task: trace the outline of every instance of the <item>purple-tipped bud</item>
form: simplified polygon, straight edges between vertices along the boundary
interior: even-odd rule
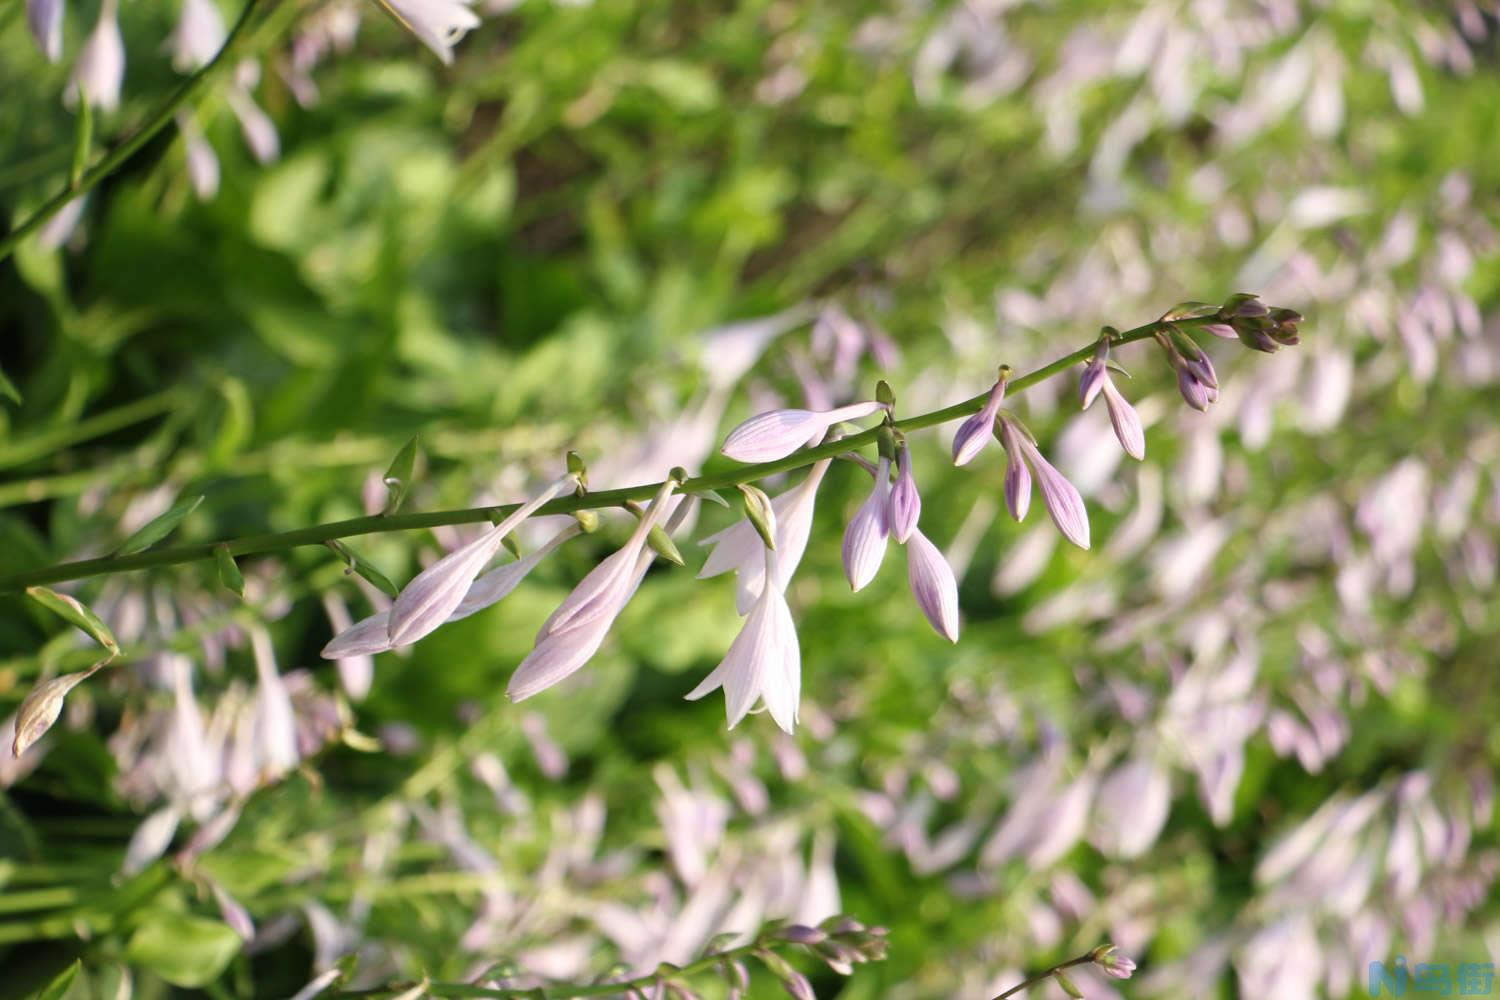
[[[1087,410],[1101,390],[1105,381],[1109,378],[1107,363],[1109,352],[1109,340],[1101,339],[1093,357],[1085,366],[1079,385],[1081,408]]]
[[[992,388],[988,398],[980,411],[963,422],[953,440],[952,450],[954,465],[959,466],[967,464],[984,448],[991,436],[1005,392],[1008,379],[1008,370],[1002,369],[1002,375]]]
[[[781,929],[777,934],[782,940],[801,945],[816,945],[826,940],[828,935],[825,930],[800,924],[791,924]]]
[[[786,409],[769,411],[750,418],[729,433],[721,450],[726,456],[744,463],[755,463],[773,461],[791,454],[837,423],[867,416],[883,408],[879,401],[868,401],[825,411]]]
[[[917,604],[937,632],[953,642],[957,642],[959,634],[957,583],[951,568],[940,550],[918,530],[913,533],[907,546],[909,584]]]
[[[64,8],[64,0],[27,0],[26,8],[28,25],[40,49],[49,62],[56,63],[62,56],[62,31]]]
[[[1196,378],[1192,372],[1184,365],[1178,365],[1177,370],[1178,384],[1180,393],[1187,404],[1197,410],[1205,412],[1212,401],[1209,396],[1210,388]]]
[[[843,561],[847,579],[855,592],[864,588],[876,575],[886,552],[889,532],[889,479],[890,461],[882,457],[878,464],[875,484],[869,497],[861,506],[849,524],[843,542]]]
[[[1092,954],[1092,960],[1097,965],[1110,977],[1118,979],[1129,979],[1137,967],[1136,963],[1128,957],[1118,953],[1114,945],[1106,945],[1095,950]]]
[[[1017,432],[1011,422],[1001,419],[1001,440],[1007,454],[1007,464],[1004,482],[1004,490],[1007,507],[1016,521],[1022,521],[1028,512],[1032,489],[1031,473],[1020,451]]]
[[[1211,323],[1207,324],[1203,324],[1200,328],[1214,335],[1224,339],[1237,339],[1237,334],[1235,328],[1229,324],[1223,323]]]
[[[1212,389],[1218,389],[1218,384],[1216,374],[1210,360],[1207,356],[1200,353],[1197,357],[1185,357],[1183,364],[1188,367],[1196,379]]]
[[[908,448],[902,443],[897,452],[898,475],[890,495],[889,507],[890,531],[898,543],[905,544],[917,528],[921,509],[921,499],[911,468]]]
[[[795,1000],[816,1000],[816,996],[808,979],[802,973],[793,971],[782,977],[781,982],[787,993]]]

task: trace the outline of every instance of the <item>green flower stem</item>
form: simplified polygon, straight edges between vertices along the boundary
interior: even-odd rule
[[[187,102],[218,67],[226,62],[252,19],[252,13],[266,0],[245,0],[245,5],[218,53],[205,65],[188,77],[149,114],[139,127],[91,168],[87,170],[34,212],[0,240],[0,262],[11,256],[21,241],[44,224],[72,201],[86,193],[118,169],[174,118],[178,109]]]
[[[508,515],[518,504],[356,518],[283,532],[258,534],[227,540],[169,547],[121,557],[101,557],[0,576],[0,594],[32,586],[146,568],[213,559],[216,546],[226,545],[233,556],[257,555],[366,534],[489,521]],[[684,491],[723,490],[810,465],[821,459],[868,446],[877,440],[877,427],[838,440],[802,450],[775,461],[745,465],[716,474],[691,478],[682,485]],[[538,510],[538,516],[623,506],[626,502],[650,499],[662,485],[654,483],[554,499]],[[912,431],[945,423],[979,412],[989,395],[989,390],[942,409],[894,421],[897,430]],[[1007,395],[1014,395],[1091,358],[1097,341],[1009,382]],[[1111,345],[1118,346],[1150,338],[1166,324],[1160,320],[1114,335]],[[1173,321],[1179,326],[1193,326],[1215,321],[1213,317]]]
[[[633,979],[616,982],[529,988],[490,988],[458,983],[429,982],[424,996],[447,998],[500,998],[504,1000],[563,1000],[567,998],[628,995],[633,990],[639,995],[662,979],[681,980],[715,969],[721,962],[752,957],[753,953],[771,948],[782,942],[763,940],[759,937],[747,944],[703,957],[680,967],[661,969]],[[365,990],[330,992],[327,996],[342,998],[392,996],[416,986],[416,982],[389,984]]]
[[[1093,963],[1095,954],[1092,952],[1056,965],[1027,979],[997,996],[992,1000],[1006,1000],[1048,980],[1058,973],[1070,968]]]

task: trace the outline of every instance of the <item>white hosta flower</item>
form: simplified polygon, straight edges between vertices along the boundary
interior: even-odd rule
[[[217,155],[194,118],[188,112],[180,111],[175,118],[184,144],[184,155],[189,178],[195,193],[200,201],[206,201],[214,197],[218,190],[220,181],[220,170]]]
[[[1035,472],[1047,510],[1063,536],[1081,548],[1088,549],[1090,544],[1087,510],[1077,489],[1045,459],[1025,429],[1014,419],[1002,417],[1000,421],[1001,439],[1008,456],[1005,490],[1007,503],[1016,520],[1023,520],[1029,506],[1031,487],[1031,472]]]
[[[463,600],[479,573],[498,551],[505,537],[537,509],[564,490],[576,484],[576,476],[570,474],[559,478],[495,526],[470,543],[451,553],[417,576],[397,597],[390,611],[388,635],[392,646],[406,645],[430,633],[446,621]]]
[[[65,0],[27,0],[26,9],[28,25],[39,48],[49,62],[55,63],[60,60],[62,52],[62,31]]]
[[[737,610],[742,615],[747,614],[759,596],[765,580],[764,544],[749,519],[742,519],[733,525],[703,540],[700,544],[713,546],[698,576],[706,579],[732,570],[737,572]],[[801,560],[809,539],[817,491],[832,460],[826,459],[815,463],[801,482],[771,500],[776,522],[775,536],[777,556],[777,586],[784,591]]]
[[[848,524],[843,543],[843,562],[847,578],[854,592],[863,589],[876,575],[885,555],[889,534],[890,460],[882,457],[878,463],[873,490]]]
[[[79,53],[71,80],[73,98],[80,98],[105,111],[113,111],[118,108],[125,69],[125,50],[118,22],[115,0],[104,0],[95,27]]]
[[[158,810],[146,818],[136,829],[128,845],[120,872],[126,876],[136,875],[161,856],[169,847],[180,823],[181,813],[177,806],[169,805]]]
[[[183,0],[180,15],[169,41],[173,68],[182,73],[191,72],[212,61],[226,41],[226,32],[222,15],[213,0]]]
[[[918,529],[914,529],[906,544],[909,582],[915,600],[935,630],[953,642],[957,642],[959,634],[958,601],[957,583],[951,568],[940,550]]]
[[[226,90],[226,98],[241,127],[242,135],[256,160],[263,165],[278,159],[280,151],[279,137],[273,122],[254,100],[246,88],[236,85]]]
[[[877,401],[867,401],[825,411],[814,411],[799,409],[785,409],[769,411],[750,418],[731,431],[721,449],[723,454],[739,462],[754,463],[773,461],[791,454],[813,439],[838,423],[868,416],[883,408],[884,404]]]
[[[763,587],[742,628],[720,664],[697,686],[684,697],[696,701],[722,686],[725,694],[728,725],[731,729],[740,722],[758,701],[762,701],[778,727],[789,733],[793,732],[798,716],[801,675],[800,652],[794,622],[784,595],[777,585]],[[773,581],[778,577],[775,552],[765,548],[765,579]]]
[[[514,702],[528,698],[562,681],[582,667],[597,652],[612,625],[634,593],[655,555],[647,546],[648,533],[664,518],[673,500],[671,494],[677,484],[671,479],[665,481],[626,544],[589,573],[545,622],[538,634],[536,646],[515,670],[506,691]],[[689,507],[682,504],[674,513],[685,514]]]
[[[1137,757],[1116,767],[1101,783],[1095,805],[1091,842],[1107,856],[1124,859],[1139,857],[1155,843],[1165,824],[1171,804],[1170,777],[1166,770],[1145,757]]]
[[[479,26],[480,20],[467,3],[460,0],[377,0],[386,11],[431,50],[447,65],[453,62],[452,48],[467,32]]]
[[[263,780],[280,777],[296,767],[300,759],[296,735],[295,715],[289,691],[277,670],[269,636],[264,629],[257,628],[252,632],[251,639],[257,674],[257,688],[254,707],[253,750],[258,764],[257,777]]]

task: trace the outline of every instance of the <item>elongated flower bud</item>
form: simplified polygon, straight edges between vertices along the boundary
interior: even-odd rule
[[[602,644],[616,618],[633,595],[655,555],[646,545],[647,536],[666,514],[674,499],[671,495],[678,483],[672,479],[665,481],[624,547],[593,570],[543,625],[534,648],[515,670],[506,690],[513,702],[531,697],[569,677],[590,660]],[[674,513],[682,516],[689,508],[685,502]]]
[[[917,528],[921,510],[921,499],[911,468],[909,450],[904,442],[898,446],[897,456],[898,474],[890,495],[889,506],[890,531],[898,543],[905,544]]]
[[[936,631],[953,642],[957,642],[959,634],[958,597],[957,583],[950,566],[940,550],[919,530],[914,530],[906,546],[910,587],[918,606]]]
[[[1086,363],[1079,385],[1081,408],[1086,409],[1091,405],[1109,378],[1107,363],[1109,351],[1109,343],[1107,339],[1101,339],[1091,360]]]
[[[183,0],[180,15],[169,41],[173,68],[180,73],[190,72],[210,62],[222,47],[226,37],[225,25],[220,12],[213,0]]]
[[[721,450],[727,456],[743,463],[755,463],[771,461],[787,456],[802,447],[812,438],[824,432],[837,423],[869,416],[884,407],[879,401],[867,401],[825,411],[786,409],[769,411],[750,418],[729,433]]]
[[[14,726],[14,738],[11,750],[13,756],[18,758],[54,725],[60,714],[67,694],[75,687],[94,673],[100,667],[96,666],[90,669],[52,678],[35,686],[21,703],[17,711]]]
[[[560,492],[576,483],[576,477],[571,472],[553,482],[539,494],[478,538],[442,559],[417,576],[397,597],[390,614],[388,635],[392,646],[406,645],[430,633],[443,623],[459,605],[482,569],[497,553],[505,537],[537,509]]]
[[[1009,457],[1006,480],[1006,501],[1017,520],[1023,519],[1029,504],[1031,476],[1026,467],[1035,473],[1048,512],[1061,533],[1070,541],[1084,549],[1089,548],[1089,529],[1086,506],[1076,488],[1044,458],[1026,430],[1014,418],[1001,417],[1002,440]]]
[[[1001,421],[1001,442],[1007,454],[1007,465],[1004,480],[1004,495],[1007,506],[1013,518],[1018,522],[1024,520],[1029,510],[1032,488],[1031,474],[1017,442],[1018,433],[1008,421]]]
[[[64,8],[64,0],[27,0],[26,9],[28,25],[39,48],[48,61],[55,63],[60,60],[62,52],[62,31]]]
[[[1136,460],[1143,460],[1145,452],[1145,441],[1144,432],[1139,415],[1130,403],[1107,376],[1101,385],[1110,419],[1117,439],[1125,452]]]
[[[847,527],[843,544],[843,561],[847,579],[855,592],[863,589],[876,575],[886,552],[889,532],[889,477],[890,461],[882,457],[878,463],[875,484],[869,497],[861,506]]]
[[[1009,366],[1003,366],[999,378],[993,387],[988,398],[980,411],[963,422],[953,439],[952,452],[955,466],[961,466],[970,462],[984,448],[990,437],[1005,394],[1009,373]]]
[[[114,0],[104,0],[95,27],[79,53],[72,77],[73,95],[107,112],[118,109],[125,68],[125,53]]]

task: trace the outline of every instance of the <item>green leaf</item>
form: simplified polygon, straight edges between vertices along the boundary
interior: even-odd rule
[[[188,515],[200,505],[204,498],[201,494],[193,497],[180,499],[166,511],[136,531],[113,553],[118,556],[130,555],[143,551],[163,539],[176,529]]]
[[[36,601],[85,632],[103,647],[112,654],[119,654],[119,645],[108,626],[93,612],[75,598],[57,592],[43,586],[27,587],[26,593]]]
[[[80,101],[74,143],[73,156],[69,179],[70,185],[77,187],[86,169],[92,145],[94,126],[90,101]]]
[[[147,968],[172,985],[189,988],[201,987],[215,980],[240,950],[243,941],[232,928],[218,921],[179,913],[157,913],[132,934],[126,949],[126,958]]]
[[[1085,995],[1073,981],[1060,970],[1053,972],[1053,977],[1063,991],[1076,1000],[1084,1000]]]
[[[214,547],[214,553],[220,582],[226,588],[238,595],[244,597],[245,580],[228,546],[222,544]]]
[[[392,581],[342,541],[335,539],[325,543],[342,558],[348,567],[346,572],[354,572],[391,597],[397,597],[399,590]]]
[[[385,473],[384,482],[388,490],[388,499],[383,511],[383,515],[391,515],[397,512],[407,493],[413,474],[418,442],[418,437],[414,435],[400,450]]]
[[[7,397],[12,400],[15,404],[19,405],[24,401],[19,390],[15,385],[5,374],[3,370],[0,370],[0,394]]]
[[[81,960],[76,959],[35,996],[34,1000],[60,1000],[67,992],[78,975],[81,969]]]

